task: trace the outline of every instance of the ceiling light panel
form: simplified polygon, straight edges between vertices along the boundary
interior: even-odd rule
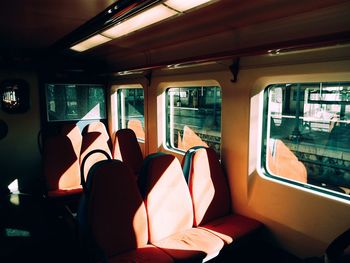
[[[113,39],[100,35],[102,34],[97,34],[71,47],[69,48],[75,51],[82,52],[89,49],[112,40]]]
[[[168,0],[163,3],[173,9],[183,12],[193,8],[201,5],[213,1],[211,0]]]
[[[176,11],[172,10],[161,4],[160,4],[141,12],[130,18],[102,32],[101,34],[107,37],[112,38],[117,38],[130,33],[158,22],[178,14]]]

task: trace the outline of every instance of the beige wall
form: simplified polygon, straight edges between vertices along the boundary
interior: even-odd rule
[[[0,109],[0,119],[5,121],[8,126],[8,133],[6,137],[0,140],[0,186],[3,187],[8,185],[17,178],[19,186],[23,191],[28,192],[38,189],[40,176],[40,156],[37,144],[37,135],[40,128],[40,113],[39,106],[38,83],[37,75],[33,72],[21,72],[1,71],[0,69],[0,82],[6,79],[13,78],[18,78],[26,80],[29,84],[30,92],[30,109],[26,113],[14,114],[8,114]]]
[[[287,66],[264,67],[257,69],[248,69],[241,72],[241,83],[249,83],[250,92],[247,103],[250,107],[249,128],[246,132],[251,135],[249,139],[249,157],[247,165],[247,180],[243,183],[247,185],[248,193],[246,201],[239,202],[238,206],[240,210],[252,212],[258,216],[268,227],[273,237],[288,250],[301,257],[308,257],[322,254],[333,239],[350,227],[350,202],[299,187],[288,185],[279,181],[266,178],[261,171],[259,163],[261,121],[256,113],[261,112],[262,102],[261,97],[263,88],[274,83],[315,82],[349,81],[350,77],[350,60],[341,60],[337,62],[305,63]],[[240,143],[242,148],[248,146],[244,143]],[[238,168],[232,168],[233,173]],[[236,181],[243,181],[237,177]]]
[[[305,63],[305,54],[300,54],[299,59],[295,57],[286,58],[285,61],[270,59],[250,58],[242,59],[241,69],[238,76],[238,82],[232,83],[232,75],[227,66],[221,70],[197,72],[189,74],[189,72],[165,75],[165,73],[155,74],[149,87],[148,116],[148,127],[151,132],[148,136],[149,152],[162,151],[168,151],[163,145],[163,129],[164,116],[162,116],[163,99],[163,92],[166,86],[173,86],[179,83],[185,84],[206,83],[211,84],[216,81],[222,87],[222,160],[228,175],[234,211],[261,220],[267,227],[267,239],[272,240],[288,251],[302,258],[322,255],[330,242],[337,236],[350,227],[350,201],[340,200],[266,178],[260,170],[259,166],[261,123],[261,100],[260,93],[268,84],[277,83],[320,81],[350,81],[350,60],[328,61],[321,61],[328,57],[323,54],[315,57],[315,61],[321,62]],[[295,59],[294,65],[287,65],[291,59]],[[181,159],[182,155],[175,152],[170,152]]]

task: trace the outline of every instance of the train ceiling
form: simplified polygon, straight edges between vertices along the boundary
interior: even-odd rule
[[[97,31],[96,24],[91,23],[93,16],[101,19],[97,24],[101,25],[106,18],[103,14],[116,5],[125,4],[125,9],[131,10],[131,6],[137,6],[151,0],[138,1],[126,0],[113,1],[109,0],[64,0],[56,1],[34,0],[13,1],[5,0],[0,2],[0,65],[7,61],[47,61],[51,59],[86,61],[92,64],[99,63],[104,65],[104,70],[112,72],[123,70],[156,67],[188,61],[206,61],[214,57],[218,59],[279,50],[312,46],[318,46],[348,42],[350,38],[350,1],[320,0],[291,1],[287,0],[217,0],[212,3],[137,31],[83,52],[76,52],[68,49],[85,34],[91,34],[91,30]]]

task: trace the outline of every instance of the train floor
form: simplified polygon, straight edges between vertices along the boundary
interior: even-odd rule
[[[0,199],[0,213],[1,217],[0,234],[0,262],[4,263],[11,262],[37,262],[35,263],[48,262],[88,262],[77,241],[77,234],[74,219],[67,214],[55,211],[51,211],[46,202],[43,198],[22,194],[11,194]],[[217,257],[213,262],[233,262],[237,263],[264,262],[271,262],[298,263],[303,261],[292,255],[291,255],[264,242],[258,242],[249,243],[234,247],[222,255]]]

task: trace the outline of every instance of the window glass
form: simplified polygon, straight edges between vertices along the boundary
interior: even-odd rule
[[[263,141],[263,164],[268,174],[276,178],[327,193],[349,199],[350,189],[350,81],[340,83],[299,83],[271,85],[265,89],[265,108],[264,119],[265,135]]]
[[[48,121],[56,121],[79,120],[87,120],[102,119],[106,118],[105,99],[105,91],[103,85],[69,84],[46,84],[46,96],[47,118]]]
[[[205,146],[213,148],[220,155],[221,137],[221,88],[216,86],[205,87],[201,87],[182,87],[170,88],[166,90],[167,104],[166,108],[167,124],[167,136],[166,140],[168,147],[178,150],[185,151],[194,146]]]
[[[118,110],[118,128],[120,129],[124,128],[128,128],[132,129],[135,133],[137,138],[141,141],[145,139],[144,124],[144,90],[141,88],[121,88],[117,90]]]

